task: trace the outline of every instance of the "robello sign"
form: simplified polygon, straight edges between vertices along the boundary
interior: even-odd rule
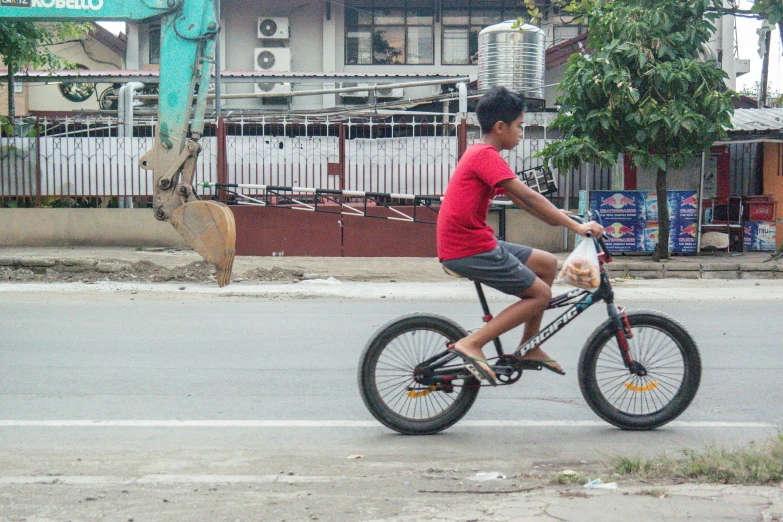
[[[0,6],[7,7],[22,7],[45,8],[80,10],[88,10],[97,11],[102,9],[104,4],[104,0],[0,0]]]
[[[32,7],[37,7],[63,9],[84,10],[91,10],[96,11],[102,9],[105,0],[32,0]]]

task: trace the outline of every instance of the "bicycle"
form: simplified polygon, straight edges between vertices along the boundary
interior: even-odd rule
[[[511,354],[504,353],[499,337],[493,340],[498,356],[489,360],[497,376],[497,385],[510,385],[519,381],[525,370],[542,370],[541,363],[521,359],[527,351],[544,343],[591,306],[603,300],[606,304],[609,317],[588,338],[581,352],[578,364],[578,380],[583,397],[594,412],[606,422],[625,430],[650,430],[664,425],[682,414],[696,395],[701,378],[701,361],[697,345],[685,328],[673,319],[659,312],[642,310],[628,312],[614,304],[614,294],[605,265],[613,260],[603,239],[587,238],[594,241],[599,254],[600,284],[594,291],[575,289],[552,298],[547,309],[570,307]],[[471,408],[482,385],[464,366],[461,358],[449,348],[468,333],[454,321],[436,314],[413,313],[396,318],[379,328],[369,340],[361,356],[358,371],[359,388],[365,404],[375,418],[391,429],[404,434],[435,434],[457,423]],[[481,284],[474,281],[486,323],[492,318]],[[571,216],[575,221],[584,222],[581,217]]]

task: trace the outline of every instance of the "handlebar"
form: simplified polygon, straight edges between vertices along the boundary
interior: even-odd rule
[[[574,214],[569,215],[570,218],[580,224],[584,224],[588,221],[597,221],[600,225],[600,214],[596,211],[588,211],[585,216],[581,216]],[[611,262],[612,256],[603,238],[593,238],[591,233],[587,232],[587,237],[592,238],[597,245],[599,252],[604,253],[606,262]]]

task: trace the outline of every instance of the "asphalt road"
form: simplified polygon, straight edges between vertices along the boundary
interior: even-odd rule
[[[677,422],[653,432],[623,432],[600,421],[583,401],[576,379],[576,363],[585,338],[606,316],[602,305],[594,306],[544,346],[567,370],[565,378],[549,372],[529,372],[514,386],[482,391],[468,416],[445,433],[430,437],[402,437],[375,423],[359,398],[355,371],[363,345],[377,328],[395,316],[414,311],[438,312],[469,328],[481,325],[477,302],[463,299],[282,299],[187,293],[24,293],[0,292],[0,316],[3,324],[0,376],[0,491],[18,516],[45,515],[39,507],[51,496],[51,483],[70,485],[62,501],[52,504],[50,516],[104,519],[197,519],[211,509],[217,518],[250,519],[261,510],[271,519],[295,520],[386,517],[400,507],[370,501],[357,509],[357,498],[394,497],[402,490],[453,484],[478,471],[500,471],[519,481],[550,469],[597,466],[612,455],[651,455],[716,444],[737,445],[770,437],[783,422],[781,300],[730,299],[692,293],[689,299],[635,296],[619,304],[662,311],[683,322],[700,346],[703,363],[702,385],[695,400]],[[161,497],[173,498],[183,510],[161,516]],[[241,493],[247,489],[259,493],[257,504]],[[220,493],[228,504],[214,505]],[[492,300],[496,311],[506,301]],[[505,338],[510,346],[518,333]]]

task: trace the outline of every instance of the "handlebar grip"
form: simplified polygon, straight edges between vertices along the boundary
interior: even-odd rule
[[[605,261],[607,262],[611,262],[613,258],[611,254],[608,249],[603,237],[597,239],[597,241],[601,250],[602,250],[605,255]]]

